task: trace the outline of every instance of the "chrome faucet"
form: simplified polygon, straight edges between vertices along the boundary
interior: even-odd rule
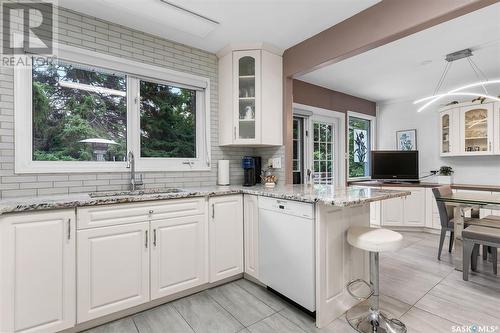
[[[131,191],[135,191],[136,190],[138,186],[142,186],[143,185],[142,174],[139,174],[139,179],[136,179],[135,168],[135,159],[133,154],[131,150],[128,153],[127,164],[127,168],[131,168],[130,177],[130,187]]]

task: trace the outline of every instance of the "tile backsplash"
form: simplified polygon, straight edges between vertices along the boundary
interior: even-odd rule
[[[211,171],[197,172],[144,172],[145,187],[192,186],[215,185],[217,176],[217,159],[227,159],[231,161],[231,183],[240,184],[243,179],[243,171],[240,166],[241,157],[245,155],[262,155],[265,161],[270,156],[283,153],[281,148],[264,148],[218,147],[218,63],[216,55],[118,25],[61,8],[58,8],[58,30],[56,36],[57,42],[98,52],[108,54],[193,74],[209,77],[211,82],[211,124],[212,166]],[[95,172],[63,174],[14,174],[14,105],[13,100],[14,88],[12,68],[2,66],[0,70],[0,198],[4,199],[12,197],[63,194],[78,192],[117,190],[127,189],[129,173],[99,173]]]

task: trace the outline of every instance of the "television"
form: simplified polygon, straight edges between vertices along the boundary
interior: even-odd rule
[[[419,178],[419,170],[418,151],[371,151],[371,179],[390,181],[403,181],[418,182]]]

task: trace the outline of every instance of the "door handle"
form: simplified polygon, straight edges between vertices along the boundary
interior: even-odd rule
[[[156,232],[156,229],[153,229],[153,244],[155,248],[157,244]]]
[[[148,248],[148,230],[145,230],[145,248]]]
[[[68,225],[67,228],[67,239],[70,240],[71,238],[71,218],[69,218],[67,224]]]
[[[212,204],[212,219],[216,218],[215,217],[215,204]]]

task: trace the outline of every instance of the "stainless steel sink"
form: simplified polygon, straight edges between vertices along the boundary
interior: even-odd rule
[[[179,188],[157,188],[153,189],[147,189],[131,191],[119,191],[97,192],[88,193],[91,198],[109,197],[124,196],[135,196],[148,195],[159,194],[180,193],[185,191]]]

